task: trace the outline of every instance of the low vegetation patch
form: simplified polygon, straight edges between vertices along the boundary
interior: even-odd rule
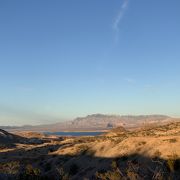
[[[11,174],[17,174],[19,172],[20,164],[18,161],[12,161],[10,162],[4,163],[0,163],[0,173]]]

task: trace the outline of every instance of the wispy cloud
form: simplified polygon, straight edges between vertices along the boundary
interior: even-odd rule
[[[113,21],[113,26],[112,27],[115,32],[115,41],[117,42],[119,38],[119,27],[120,21],[121,21],[128,6],[129,2],[129,0],[123,0],[123,2],[117,15],[115,18],[114,23]]]
[[[132,78],[126,77],[127,78],[123,78],[123,80],[132,85],[136,84],[136,80]]]

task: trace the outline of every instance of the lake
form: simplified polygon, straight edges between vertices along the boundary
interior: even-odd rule
[[[105,132],[44,132],[44,134],[48,135],[52,135],[65,136],[95,136],[103,134]]]

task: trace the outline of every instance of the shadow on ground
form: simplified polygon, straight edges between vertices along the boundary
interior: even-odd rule
[[[180,179],[180,159],[174,155],[167,160],[162,159],[158,157],[151,158],[139,154],[125,155],[121,157],[111,158],[99,157],[95,157],[93,152],[89,152],[86,150],[76,155],[71,156],[69,155],[59,155],[54,153],[63,145],[46,145],[48,146],[38,147],[27,150],[22,149],[5,152],[0,152],[0,179],[34,179],[45,179],[56,180],[62,179],[66,180],[71,179],[95,179],[99,180],[102,179],[107,180],[130,179],[148,179],[146,180],[153,179]]]

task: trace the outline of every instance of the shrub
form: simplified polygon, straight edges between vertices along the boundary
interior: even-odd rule
[[[20,171],[20,173],[16,179],[19,180],[40,180],[41,178],[41,173],[40,169],[36,168],[35,168],[30,164],[29,163],[21,173]]]
[[[161,155],[161,153],[158,149],[154,154],[155,157],[160,157]]]
[[[139,175],[137,175],[139,174],[135,172],[130,170],[127,170],[127,177],[131,180],[137,180],[141,179]]]
[[[45,164],[45,168],[44,168],[46,172],[51,170],[51,164],[52,163],[48,162]]]
[[[176,159],[174,165],[174,170],[180,172],[180,159]]]
[[[105,180],[117,180],[121,179],[121,176],[117,168],[116,170],[110,171],[108,171],[104,173],[96,172],[95,177],[96,175],[96,179]]]
[[[179,169],[179,163],[178,156],[175,154],[173,154],[167,161],[166,163],[167,167],[168,168],[170,172],[174,172],[175,170]]]
[[[74,175],[78,173],[79,167],[77,164],[73,163],[74,164],[71,164],[69,172],[70,175]]]
[[[172,159],[168,159],[167,162],[167,166],[170,172],[174,172],[174,167],[175,161]]]
[[[60,177],[58,177],[62,180],[69,180],[70,178],[69,174],[65,172],[63,168],[62,167],[58,169],[57,167],[57,171],[58,171]]]
[[[128,156],[126,155],[125,155],[121,157],[121,160],[124,161],[128,160]]]
[[[52,148],[49,148],[49,152],[54,152],[55,151],[54,148],[50,147]]]
[[[40,169],[36,168],[35,168],[30,164],[26,166],[26,170],[25,171],[27,175],[39,176],[41,172]]]
[[[144,141],[140,142],[139,141],[138,145],[141,145],[139,146],[144,145],[147,143]]]
[[[173,143],[177,142],[177,139],[173,138],[174,139],[169,139],[169,142],[172,143]]]
[[[112,169],[116,169],[117,167],[117,162],[116,161],[112,161],[111,165]]]
[[[19,162],[15,161],[10,161],[12,162],[2,163],[0,165],[0,173],[11,174],[17,174],[19,171],[20,166]]]

